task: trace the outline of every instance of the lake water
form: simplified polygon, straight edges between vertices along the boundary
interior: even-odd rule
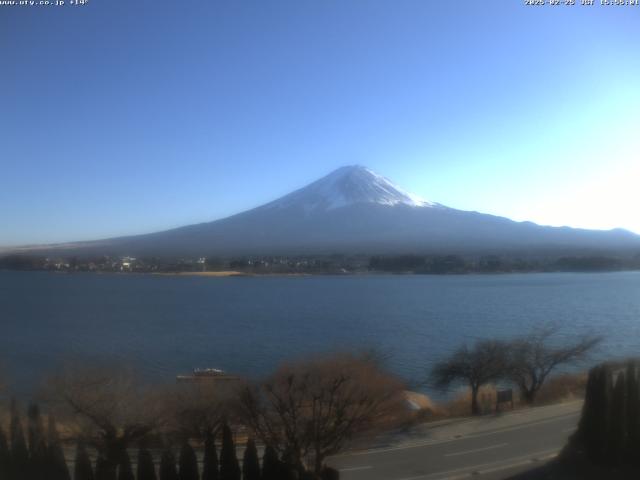
[[[330,349],[377,348],[390,356],[389,367],[410,381],[423,380],[430,364],[464,342],[484,337],[507,337],[526,332],[534,325],[552,321],[562,325],[566,337],[590,331],[607,335],[598,356],[622,356],[640,353],[640,273],[484,275],[448,276],[348,276],[207,278],[180,276],[93,274],[61,274],[41,272],[0,272],[0,363],[15,392],[29,392],[45,373],[69,361],[114,360],[134,365],[141,373],[154,380],[173,381],[177,373],[185,373],[196,367],[215,367],[254,377],[268,372],[283,360]]]

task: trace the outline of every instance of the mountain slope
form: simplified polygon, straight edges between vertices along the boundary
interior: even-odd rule
[[[529,222],[515,222],[502,217],[454,209],[422,199],[399,188],[388,180],[361,166],[342,167],[313,183],[265,205],[224,219],[151,234],[46,247],[59,253],[132,255],[139,256],[193,256],[259,254],[361,253],[497,252],[502,250],[527,251],[619,250],[640,247],[640,237],[624,230],[599,231],[540,226]]]

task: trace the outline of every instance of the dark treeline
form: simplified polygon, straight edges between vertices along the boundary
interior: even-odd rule
[[[597,255],[550,257],[537,258],[533,259],[493,255],[476,257],[467,257],[456,255],[415,255],[375,256],[370,259],[369,266],[370,271],[398,273],[433,274],[497,273],[554,272],[587,272],[633,270],[640,270],[640,254],[631,257],[627,256],[622,257]]]
[[[27,414],[25,436],[24,421],[14,400],[11,406],[9,437],[0,425],[0,480],[78,480],[302,480],[306,479],[339,480],[339,472],[323,465],[318,477],[312,474],[300,475],[279,458],[272,446],[266,446],[261,461],[254,440],[248,438],[241,463],[236,455],[236,446],[230,426],[224,424],[221,429],[221,448],[218,456],[214,434],[205,441],[203,462],[199,462],[194,447],[186,439],[178,450],[169,446],[162,447],[159,458],[155,459],[150,450],[142,442],[136,450],[135,469],[131,457],[131,449],[122,447],[114,460],[100,451],[91,456],[84,440],[78,438],[72,463],[66,460],[53,416],[49,417],[46,431],[37,405],[30,405]]]
[[[7,438],[4,428],[0,424],[0,478],[8,480],[66,480],[70,478],[70,474],[59,438],[55,421],[53,417],[49,415],[46,430],[39,408],[35,405],[30,405],[27,412],[26,427],[16,402],[11,401],[9,434]]]
[[[0,256],[0,269],[24,271],[98,272],[122,272],[155,273],[237,271],[245,273],[258,274],[280,273],[285,274],[299,273],[310,274],[342,274],[352,272],[367,272],[369,258],[365,256],[328,255],[308,256],[287,255],[273,256],[242,256],[225,258],[219,257],[186,258],[144,257],[139,258],[106,256],[88,257],[48,257],[20,254]]]
[[[494,273],[554,272],[563,271],[584,272],[640,270],[640,254],[628,255],[611,254],[547,255],[528,256],[506,255],[457,255],[453,254],[431,255],[419,255],[415,254],[366,256],[362,255],[298,255],[183,258],[164,258],[154,257],[142,258],[101,256],[88,258],[72,257],[53,258],[20,254],[0,257],[0,269],[15,270],[81,271],[159,273],[218,271],[236,271],[253,274],[270,273],[334,274],[387,272],[393,273],[437,274]]]

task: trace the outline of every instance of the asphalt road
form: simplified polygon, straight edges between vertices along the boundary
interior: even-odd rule
[[[558,412],[550,409],[547,417],[538,414],[518,413],[511,424],[495,429],[489,428],[483,431],[473,430],[454,439],[432,439],[410,444],[350,453],[332,458],[329,463],[341,471],[341,480],[436,480],[466,478],[471,477],[493,479],[505,478],[516,472],[537,466],[555,456],[565,444],[568,437],[575,429],[579,416],[579,407]]]

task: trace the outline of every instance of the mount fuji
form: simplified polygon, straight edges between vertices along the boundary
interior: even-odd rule
[[[451,208],[419,197],[403,190],[385,178],[362,166],[343,167],[304,187],[267,204],[223,219],[155,233],[96,241],[44,246],[35,250],[81,255],[178,256],[302,254],[352,253],[357,254],[412,253],[436,253],[525,252],[626,250],[640,247],[640,236],[621,229],[605,231],[542,226],[529,222],[516,222],[503,217]]]

